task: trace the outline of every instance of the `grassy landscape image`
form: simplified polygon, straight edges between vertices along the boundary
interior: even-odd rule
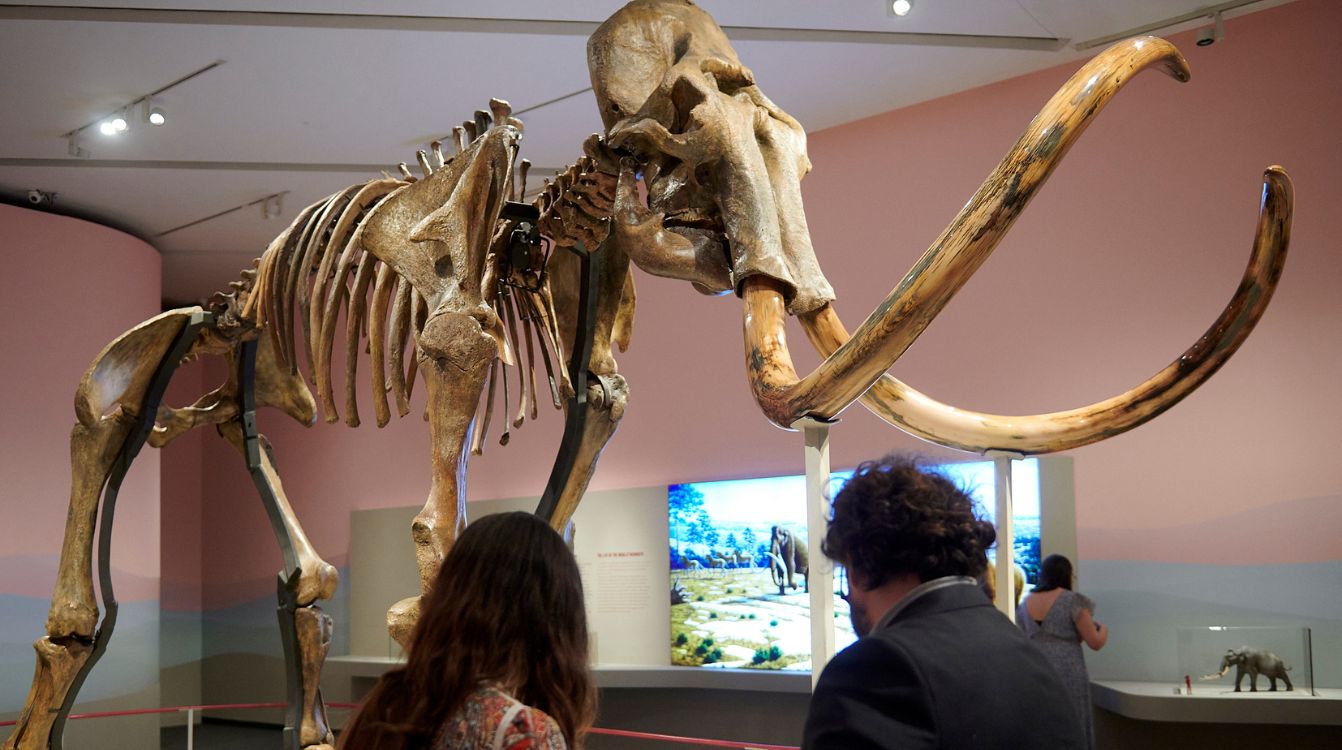
[[[671,591],[671,664],[723,668],[811,670],[810,617],[807,583],[810,564],[829,565],[828,560],[804,560],[807,539],[805,476],[789,476],[743,480],[678,484],[668,486],[669,580]],[[1040,553],[1038,463],[1034,459],[1013,462],[1013,561],[1024,569],[1029,583],[1036,582]],[[994,506],[994,467],[992,461],[974,461],[935,467],[976,499],[979,513],[991,519]],[[846,602],[834,595],[835,646],[838,651],[855,641]],[[831,473],[829,495],[833,496],[852,472]]]
[[[668,489],[670,582],[672,590],[671,662],[676,665],[733,668],[809,670],[811,628],[807,585],[808,561],[798,562],[797,550],[806,550],[805,477],[793,476],[750,480],[671,485]],[[854,640],[846,603],[835,595],[836,648],[842,648]],[[839,482],[847,475],[834,475]]]

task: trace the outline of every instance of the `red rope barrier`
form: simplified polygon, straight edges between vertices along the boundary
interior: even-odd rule
[[[591,728],[588,732],[595,734],[689,744],[728,748],[739,750],[800,750],[797,746],[771,745],[767,744],[697,738],[692,738],[679,736],[611,729]]]
[[[588,731],[593,734],[659,741],[744,750],[799,750],[798,746],[789,746],[687,737],[612,729],[592,728]],[[74,720],[172,713],[187,711],[277,709],[285,708],[287,704],[280,702],[266,703],[242,703],[181,706],[72,714],[67,718]],[[356,709],[360,704],[328,702],[325,707],[339,709]],[[0,721],[0,728],[18,724],[16,720]]]

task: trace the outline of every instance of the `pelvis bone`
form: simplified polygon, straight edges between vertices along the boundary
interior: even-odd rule
[[[653,273],[689,280],[705,292],[733,289],[744,298],[745,354],[752,390],[764,414],[785,429],[804,416],[830,420],[860,397],[875,414],[921,438],[957,448],[1042,453],[1084,445],[1127,430],[1161,413],[1202,383],[1236,350],[1263,312],[1280,273],[1290,235],[1291,183],[1280,167],[1269,168],[1255,249],[1240,289],[1207,334],[1172,365],[1123,395],[1058,414],[1005,417],[968,413],[933,400],[884,374],[986,259],[1077,138],[1109,100],[1138,72],[1153,65],[1180,81],[1188,80],[1187,63],[1171,44],[1149,36],[1118,43],[1081,69],[1045,106],[1015,146],[939,238],[851,337],[830,306],[834,296],[817,263],[806,224],[799,183],[810,167],[801,126],[764,96],[713,19],[688,0],[635,0],[602,25],[588,43],[589,68],[611,147],[630,155],[637,164],[621,175],[611,236],[635,263]],[[796,315],[826,361],[803,379],[794,370],[783,327],[788,313]],[[641,171],[649,205],[643,209],[632,186],[634,170]]]

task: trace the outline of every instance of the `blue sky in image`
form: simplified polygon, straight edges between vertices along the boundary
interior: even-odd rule
[[[693,483],[689,483],[703,495],[705,508],[717,524],[725,526],[765,526],[782,523],[804,528],[806,521],[805,494],[805,475]],[[994,514],[994,465],[992,461],[974,461],[941,465],[936,468],[968,491],[980,505],[979,513],[992,520]],[[1013,462],[1013,482],[1014,517],[1025,519],[1039,517],[1039,494],[1038,463],[1036,458]],[[852,473],[851,469],[830,474],[829,493],[834,494]]]

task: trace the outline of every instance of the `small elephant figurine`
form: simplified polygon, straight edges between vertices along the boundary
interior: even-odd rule
[[[1224,675],[1232,665],[1236,667],[1235,692],[1241,692],[1241,681],[1246,672],[1250,678],[1250,692],[1257,692],[1256,682],[1260,673],[1270,679],[1270,691],[1277,691],[1276,681],[1280,679],[1284,681],[1287,692],[1294,689],[1287,673],[1290,669],[1281,658],[1270,652],[1243,646],[1237,649],[1228,649],[1223,657],[1219,675]]]
[[[796,538],[792,531],[779,526],[773,526],[771,530],[770,568],[773,580],[779,589],[779,595],[784,595],[786,587],[797,588],[793,575],[802,575],[804,591],[809,592],[809,555],[806,545]]]

